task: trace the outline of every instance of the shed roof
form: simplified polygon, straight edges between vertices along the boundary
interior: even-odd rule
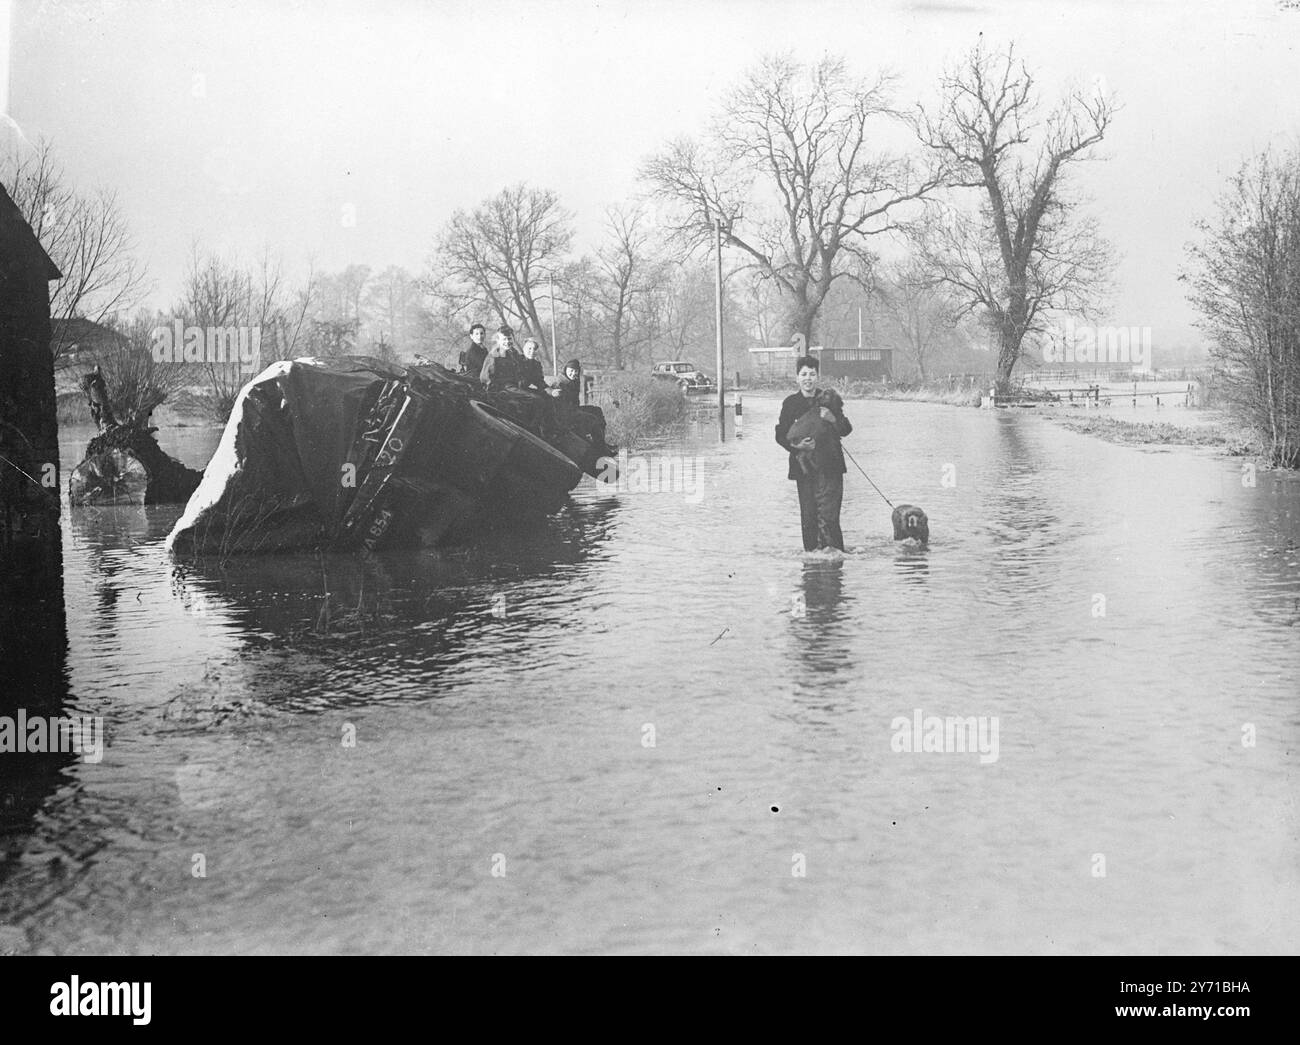
[[[4,186],[0,184],[0,256],[21,258],[25,263],[43,266],[47,281],[61,278],[62,274],[47,254],[37,237]]]

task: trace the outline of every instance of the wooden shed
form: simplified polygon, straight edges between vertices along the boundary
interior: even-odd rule
[[[11,578],[60,562],[59,521],[58,437],[49,302],[49,282],[62,277],[4,187],[0,185],[0,456],[0,572]]]
[[[829,379],[842,378],[852,380],[881,381],[892,377],[892,349],[836,348],[814,345],[808,352],[819,360],[821,376]],[[753,375],[757,377],[781,379],[793,378],[797,350],[790,346],[760,346],[749,349]]]

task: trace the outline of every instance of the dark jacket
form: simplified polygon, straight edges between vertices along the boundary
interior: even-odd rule
[[[583,376],[580,371],[577,379],[571,380],[566,375],[561,377],[555,387],[559,389],[558,399],[575,407],[581,405],[581,387]]]
[[[543,366],[539,359],[530,359],[523,357],[519,365],[519,384],[521,388],[545,392],[547,388]]]
[[[471,341],[470,346],[460,354],[460,362],[463,372],[478,379],[488,355],[487,347],[478,345]]]
[[[791,425],[811,408],[815,407],[815,398],[805,397],[801,392],[797,391],[783,401],[779,418],[775,430],[776,442],[789,452],[788,479],[797,480],[804,475],[787,438]],[[847,469],[839,439],[852,433],[852,425],[841,411],[835,414],[834,435],[827,439],[818,439],[818,456],[832,474],[836,473],[843,474]]]
[[[480,372],[480,380],[488,392],[500,391],[508,387],[518,387],[520,380],[515,358],[508,352],[500,356],[489,355]]]

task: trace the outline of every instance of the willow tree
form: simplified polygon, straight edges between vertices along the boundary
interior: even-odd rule
[[[934,112],[919,106],[918,132],[924,145],[949,169],[951,188],[975,190],[975,199],[941,207],[923,229],[921,255],[937,282],[947,285],[959,300],[961,314],[974,313],[993,331],[998,345],[997,386],[1007,391],[1029,335],[1043,330],[1053,312],[1088,314],[1106,288],[1110,251],[1093,220],[1081,211],[1082,199],[1069,191],[1071,168],[1089,156],[1103,138],[1117,107],[1102,91],[1071,90],[1040,124],[1037,83],[1009,45],[1005,52],[989,53],[981,42],[941,78],[939,105]]]
[[[902,205],[922,198],[943,180],[938,172],[918,173],[909,157],[888,152],[880,143],[897,132],[901,118],[890,105],[891,76],[881,74],[870,80],[849,74],[842,59],[829,57],[809,66],[782,55],[763,58],[727,95],[703,142],[681,137],[642,165],[641,174],[653,197],[666,204],[667,226],[691,249],[713,242],[715,220],[721,219],[724,244],[739,251],[746,264],[778,288],[782,304],[781,339],[801,334],[810,345],[819,311],[834,283],[858,272],[869,271],[874,257],[867,246],[872,237],[897,229]]]

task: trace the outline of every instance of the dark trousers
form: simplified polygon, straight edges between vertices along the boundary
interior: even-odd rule
[[[796,479],[800,506],[803,545],[806,552],[828,547],[843,550],[844,545],[840,522],[840,515],[843,492],[843,474],[815,471]]]

